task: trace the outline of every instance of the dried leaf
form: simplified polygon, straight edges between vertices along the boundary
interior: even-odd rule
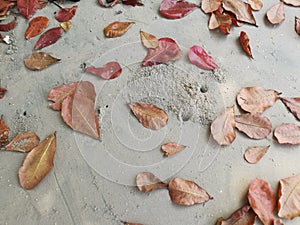
[[[277,219],[275,220],[273,225],[284,225],[284,224],[281,219]]]
[[[25,32],[25,38],[28,39],[29,39],[38,35],[41,34],[48,25],[49,23],[49,19],[47,17],[41,16],[40,16],[33,18],[29,23],[29,25],[26,31]]]
[[[68,22],[62,22],[60,25],[62,29],[66,32],[70,30],[72,26],[72,22],[70,21],[66,21]]]
[[[124,220],[123,224],[126,225],[142,225],[144,224],[137,223],[125,222]]]
[[[116,78],[117,77],[121,74],[122,70],[122,69],[119,63],[117,62],[110,62],[106,64],[103,67],[99,67],[97,68],[93,66],[90,66],[85,69],[85,72],[93,74],[107,80]]]
[[[254,16],[253,18],[252,10],[250,5],[239,0],[223,0],[223,8],[228,11],[232,12],[236,17],[239,20],[247,23],[256,25],[256,22]]]
[[[254,225],[256,215],[253,211],[249,205],[247,205],[235,211],[230,217],[225,220],[224,218],[219,218],[217,224],[218,225]]]
[[[0,87],[0,99],[4,98],[5,94],[7,91],[7,89],[2,87]]]
[[[207,70],[213,70],[217,68],[218,67],[211,56],[207,54],[207,53],[202,47],[195,45],[191,47],[188,54],[189,59],[193,64],[202,69]]]
[[[297,175],[282,179],[279,181],[278,200],[278,216],[283,218],[292,219],[297,216],[300,216],[300,174],[297,174]]]
[[[35,147],[39,144],[39,138],[35,133],[31,132],[24,132],[26,133],[21,133],[16,136],[9,144],[5,146],[5,150],[11,151],[28,152],[29,152]]]
[[[39,1],[37,0],[17,0],[17,6],[20,13],[24,18],[28,19],[34,15],[39,8]]]
[[[127,5],[134,6],[132,7],[139,6],[143,6],[143,3],[139,0],[122,0],[122,4]]]
[[[66,22],[72,19],[74,16],[78,7],[79,6],[74,6],[70,8],[63,8],[58,11],[55,16],[55,19],[60,22]]]
[[[233,107],[229,107],[223,112],[212,122],[211,127],[211,133],[214,139],[215,140],[216,140],[218,144],[223,145],[229,145],[234,141],[236,137],[235,126],[236,126],[234,113],[234,109]]]
[[[245,160],[249,163],[254,164],[260,161],[261,158],[265,155],[268,150],[270,146],[254,146],[256,147],[251,147],[246,150],[244,156]]]
[[[86,134],[94,138],[99,139],[100,137],[99,123],[94,108],[95,99],[92,99],[93,96],[96,96],[94,85],[87,81],[79,84],[74,94],[66,96],[62,102],[61,109],[61,115],[65,123],[70,126],[74,130]]]
[[[151,104],[134,103],[130,103],[128,104],[134,114],[141,124],[147,128],[154,130],[158,130],[162,128],[166,125],[168,120],[168,116],[165,111],[156,106]]]
[[[60,59],[54,57],[47,53],[43,52],[36,52],[32,54],[27,56],[24,60],[24,63],[27,68],[33,70],[42,70],[46,68],[48,66],[60,61]]]
[[[280,1],[280,2],[271,7],[267,12],[267,17],[270,23],[274,24],[278,24],[284,21],[285,19],[284,7],[284,3]]]
[[[219,9],[222,3],[222,0],[202,0],[201,3],[201,9],[206,13],[210,13],[214,12]]]
[[[169,38],[160,38],[159,41],[159,46],[154,49],[148,49],[148,53],[146,57],[143,60],[142,65],[145,66],[151,66],[161,64],[170,61],[174,61],[180,58],[181,56],[181,50],[177,44],[173,39]]]
[[[34,49],[38,50],[53,44],[57,42],[61,36],[63,31],[64,30],[60,27],[55,27],[57,28],[52,28],[48,30],[44,33],[42,34],[34,47]]]
[[[140,172],[136,177],[136,184],[138,188],[141,192],[150,192],[154,190],[168,187],[168,184],[164,183],[153,174],[150,172]]]
[[[112,7],[120,2],[120,0],[117,0],[109,1],[109,3],[107,3],[107,4],[102,1],[104,0],[98,0],[98,3],[103,7],[107,8]]]
[[[252,9],[258,11],[263,7],[263,4],[261,0],[248,0],[248,2]]]
[[[282,2],[284,2],[286,4],[298,7],[300,6],[300,0],[282,0]]]
[[[12,1],[8,0],[0,0],[0,16],[2,16],[6,15],[9,9],[15,5],[16,5],[16,1],[10,0]]]
[[[168,190],[169,188],[169,194],[172,201],[173,202],[180,205],[187,205],[187,206],[201,203],[205,203],[213,198],[203,189],[195,183],[192,181],[187,180],[180,178],[173,178],[169,183]]]
[[[217,29],[215,28],[220,28],[225,34],[229,34],[230,32],[232,21],[232,19],[230,15],[226,13],[223,13],[223,14],[218,11],[216,11],[212,13],[209,21],[209,29],[212,30]]]
[[[2,147],[8,140],[9,133],[9,129],[6,124],[4,120],[3,114],[2,116],[1,114],[0,125],[0,147]]]
[[[273,225],[274,217],[273,213],[276,205],[275,195],[270,184],[267,182],[261,179],[257,178],[251,182],[248,193],[248,200],[251,207],[264,225]]]
[[[295,17],[295,30],[298,35],[300,35],[300,19],[297,17]]]
[[[159,10],[161,15],[166,18],[171,19],[178,19],[184,17],[192,12],[199,6],[193,3],[187,2],[184,0],[163,0],[160,5],[160,9]]]
[[[185,149],[186,147],[186,146],[178,144],[179,143],[172,142],[168,142],[170,143],[167,143],[163,145],[162,145],[161,149],[164,153],[164,155],[168,157],[174,155],[179,152]]]
[[[270,134],[272,130],[272,126],[271,122],[268,118],[258,114],[252,115],[254,114],[244,114],[240,115],[235,115],[236,128],[240,131],[244,133],[249,137],[255,139],[261,139],[265,138]]]
[[[8,22],[9,23],[3,24],[1,22],[0,27],[0,31],[9,31],[14,29],[17,23],[17,19],[16,16],[14,16],[12,21]]]
[[[142,43],[146,48],[153,48],[153,49],[157,47],[158,47],[159,43],[158,39],[153,35],[143,31],[140,31],[140,35]]]
[[[247,55],[251,58],[253,58],[250,45],[249,42],[250,40],[247,34],[243,31],[241,31],[239,38],[241,46],[242,46],[242,48]]]
[[[44,140],[29,153],[27,155],[24,160],[22,165],[19,170],[19,179],[21,186],[25,189],[32,189],[39,184],[42,179],[47,175],[54,166],[53,161],[56,148],[56,136],[54,132]]]
[[[297,98],[280,98],[281,100],[292,113],[299,121],[300,119],[300,97],[295,97]]]
[[[295,125],[297,124],[287,123],[285,123],[275,128],[274,132],[274,136],[275,136],[279,144],[287,144],[296,145],[300,144],[300,126]]]
[[[121,22],[115,21],[104,28],[104,34],[106,37],[113,38],[121,36],[133,25],[133,22]]]
[[[261,87],[255,87],[246,87],[240,90],[240,91],[237,95],[237,101],[240,107],[244,110],[251,113],[251,114],[262,113],[267,109],[273,105],[275,104],[279,97],[280,92],[279,94],[277,91],[269,89],[269,90],[265,89]]]

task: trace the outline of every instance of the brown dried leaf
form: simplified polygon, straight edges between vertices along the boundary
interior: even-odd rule
[[[256,25],[256,22],[254,16],[253,18],[252,10],[250,5],[239,0],[223,0],[223,8],[228,11],[232,12],[234,14],[238,20],[252,24]]]
[[[70,21],[66,21],[68,22],[62,22],[60,25],[62,29],[66,32],[70,30],[72,26],[72,22]]]
[[[28,152],[29,152],[35,147],[39,144],[39,138],[35,133],[31,132],[25,132],[17,135],[9,144],[5,146],[5,150],[11,151]]]
[[[179,143],[172,142],[168,142],[170,143],[167,143],[163,145],[162,145],[161,149],[164,153],[164,155],[168,157],[173,155],[185,149],[186,147],[186,146],[178,144]]]
[[[300,0],[282,0],[284,3],[290,5],[298,7],[300,6]]]
[[[249,163],[254,164],[260,161],[261,158],[265,155],[268,150],[270,146],[254,146],[256,147],[251,147],[246,150],[244,154],[244,156],[245,160]]]
[[[212,122],[211,127],[211,133],[214,139],[215,140],[216,140],[218,144],[223,145],[229,145],[234,141],[236,137],[235,126],[236,126],[234,114],[234,109],[233,107],[229,107],[223,112]]]
[[[211,13],[217,10],[221,6],[222,2],[222,0],[202,0],[201,3],[201,9],[206,13]]]
[[[271,7],[267,12],[267,17],[270,23],[274,24],[278,24],[284,21],[285,19],[284,7],[284,3],[280,1],[280,2]]]
[[[2,147],[8,140],[9,133],[9,129],[5,123],[3,115],[1,115],[0,124],[0,147]]]
[[[235,211],[230,217],[225,220],[224,218],[219,218],[217,222],[217,225],[254,225],[256,215],[253,211],[249,205],[247,205]]]
[[[271,122],[268,118],[258,114],[252,115],[254,114],[244,114],[240,115],[235,115],[236,128],[240,131],[244,133],[249,137],[255,139],[261,139],[265,138],[270,134],[272,130],[272,126]]]
[[[29,23],[28,27],[25,32],[25,38],[28,39],[29,39],[38,35],[41,34],[48,25],[49,23],[49,19],[46,17],[42,16],[38,16],[38,17],[33,18]]]
[[[264,225],[273,225],[274,219],[274,215],[273,215],[276,204],[275,195],[270,184],[267,182],[261,179],[257,178],[251,182],[248,193],[248,197],[249,203],[251,207]]]
[[[231,23],[232,25],[232,20],[231,16],[226,13],[223,13],[223,14],[218,11],[216,11],[212,13],[209,21],[209,29],[212,30],[218,28],[220,28],[225,34],[229,34],[230,33]]]
[[[241,46],[242,46],[242,48],[247,55],[251,58],[253,58],[250,45],[250,40],[247,34],[243,31],[241,31],[239,38]]]
[[[153,174],[150,172],[140,172],[136,177],[136,184],[138,188],[141,192],[150,192],[154,190],[168,187],[168,184],[164,183]]]
[[[24,60],[24,63],[27,68],[33,70],[42,70],[51,65],[55,63],[60,61],[61,59],[56,58],[47,53],[43,52],[36,52],[32,54],[27,56]]]
[[[169,183],[168,190],[169,188],[169,194],[172,201],[173,202],[180,205],[187,205],[187,206],[206,202],[212,199],[212,197],[203,189],[202,188],[192,181],[187,180],[180,178],[173,178]]]
[[[286,98],[282,97],[284,98],[280,98],[281,100],[292,113],[299,121],[300,119],[300,97],[292,98]]]
[[[296,17],[295,18],[295,30],[298,35],[300,35],[300,19]]]
[[[158,39],[153,35],[143,31],[140,31],[140,35],[142,43],[146,48],[154,48],[158,47],[159,43]]]
[[[156,130],[163,128],[167,123],[168,119],[168,116],[165,111],[156,106],[151,104],[134,103],[130,103],[128,104],[134,114],[142,125],[149,129]]]
[[[56,136],[54,132],[44,140],[29,153],[28,153],[23,162],[23,164],[20,168],[18,173],[21,186],[25,189],[32,189],[39,184],[42,179],[47,175],[54,166],[53,161],[56,148]]]
[[[278,200],[278,216],[283,218],[292,219],[297,216],[300,216],[300,174],[297,174],[297,175],[282,179],[279,181]]]
[[[131,22],[123,22],[115,21],[104,28],[104,34],[106,37],[113,38],[121,36],[135,23]]]
[[[237,95],[237,101],[240,107],[244,110],[251,113],[251,114],[262,113],[268,108],[272,106],[278,99],[279,98],[279,94],[277,91],[273,90],[268,90],[261,87],[246,87],[242,89],[241,89],[239,93]]]
[[[275,128],[274,132],[274,136],[275,136],[279,144],[287,144],[296,145],[300,144],[300,126],[295,125],[297,124],[287,123],[285,123]]]
[[[263,4],[261,0],[248,0],[248,2],[253,10],[259,11],[263,6]]]
[[[275,220],[273,225],[284,225],[284,224],[281,219],[277,219]]]

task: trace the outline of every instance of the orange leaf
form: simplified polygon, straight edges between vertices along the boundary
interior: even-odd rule
[[[41,34],[48,25],[49,23],[49,19],[46,17],[40,16],[32,19],[29,23],[29,25],[26,31],[25,32],[25,38],[28,39],[29,39],[38,35]]]
[[[273,225],[274,219],[274,215],[273,215],[276,204],[275,195],[270,184],[267,182],[261,179],[256,179],[251,182],[248,193],[248,197],[249,203],[252,208],[259,218],[264,225]]]
[[[275,136],[279,144],[288,144],[295,145],[300,144],[300,126],[298,126],[294,124],[289,123],[285,123],[275,128],[274,132],[274,136]]]
[[[219,218],[216,225],[254,225],[256,215],[253,211],[249,205],[247,205],[235,211],[230,217],[225,220],[224,218]]]
[[[273,90],[268,90],[261,87],[246,87],[242,89],[241,89],[239,93],[237,95],[237,101],[240,107],[244,110],[251,113],[251,114],[262,113],[267,109],[273,105],[277,101],[279,97],[279,93],[277,91]]]
[[[3,115],[2,114],[0,121],[0,146],[1,148],[3,144],[4,145],[8,140],[9,133],[9,129],[5,123]]]
[[[244,157],[247,162],[253,164],[257,163],[266,153],[270,146],[256,146],[254,147],[248,148],[245,152]]]
[[[231,23],[232,25],[232,20],[231,16],[225,13],[223,13],[223,14],[218,11],[216,11],[212,13],[209,21],[209,29],[212,30],[218,28],[220,28],[225,34],[229,34],[230,33]]]
[[[206,202],[212,199],[212,197],[203,189],[202,188],[192,181],[187,180],[180,178],[173,178],[169,183],[168,190],[169,188],[169,194],[172,201],[173,202],[180,205],[187,205],[187,206]]]
[[[241,31],[239,38],[241,45],[245,53],[251,58],[253,58],[251,51],[250,45],[249,42],[250,40],[247,34],[243,31]]]
[[[297,216],[300,216],[300,174],[297,174],[297,175],[282,179],[279,181],[278,200],[278,216],[283,218],[292,219]]]
[[[55,133],[50,135],[30,152],[25,158],[22,165],[19,170],[19,179],[21,186],[25,189],[32,189],[39,184],[42,179],[47,175],[54,166],[53,161],[56,148],[56,137]]]
[[[162,188],[165,188],[169,185],[165,183],[164,183],[153,174],[150,172],[141,172],[143,173],[139,173],[136,177],[136,184],[138,188],[141,192],[150,192],[154,190]]]
[[[12,1],[8,0],[0,0],[0,16],[2,16],[6,15],[8,11],[12,6],[16,5],[16,1],[10,0]]]
[[[142,125],[146,127],[147,128],[154,130],[158,130],[164,127],[167,123],[168,119],[168,115],[161,109],[156,106],[151,104],[134,103],[130,103],[128,104],[134,114]]]
[[[282,2],[280,2],[270,8],[267,12],[267,17],[270,23],[274,24],[278,24],[284,21],[285,19],[284,7],[284,3]]]
[[[110,24],[106,27],[104,29],[104,34],[106,37],[113,38],[121,36],[135,23],[131,22],[119,22],[117,21]]]
[[[60,61],[60,59],[53,57],[49,54],[44,52],[36,52],[32,54],[27,56],[24,60],[24,63],[27,68],[33,70],[42,70],[48,66]]]
[[[281,98],[281,100],[292,113],[299,121],[300,119],[300,97],[295,97],[297,98]]]
[[[295,30],[298,35],[300,35],[300,19],[296,17],[295,18]]]
[[[174,142],[170,142],[168,143],[167,143],[163,145],[162,144],[161,150],[166,154],[164,155],[168,157],[171,156],[185,149],[186,147],[186,146],[178,144]]]
[[[300,6],[300,0],[282,0],[284,3],[290,5],[298,7]]]
[[[218,144],[223,145],[230,145],[235,139],[236,138],[235,127],[236,126],[234,114],[234,109],[233,107],[229,107],[223,112],[212,122],[211,127],[211,133],[214,139],[215,140],[216,140]]]
[[[253,10],[259,11],[263,6],[263,4],[261,0],[248,0],[248,2]]]
[[[26,132],[24,133],[18,134],[9,144],[5,146],[5,150],[14,151],[25,152],[29,152],[35,147],[39,144],[39,138],[35,133],[31,132]]]
[[[153,35],[143,31],[140,31],[140,35],[142,43],[146,48],[154,48],[158,47],[159,42],[157,38]]]
[[[206,13],[211,13],[215,11],[221,6],[222,2],[222,0],[202,0],[201,3],[201,9]]]

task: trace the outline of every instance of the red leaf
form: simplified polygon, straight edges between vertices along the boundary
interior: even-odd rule
[[[276,204],[275,195],[270,184],[267,182],[261,179],[257,178],[251,182],[248,193],[248,198],[250,205],[264,225],[273,225],[274,217],[273,212],[275,208]]]
[[[151,66],[160,64],[164,63],[168,61],[175,60],[179,59],[181,56],[181,51],[179,47],[175,41],[173,39],[169,38],[161,38],[157,41],[159,41],[159,46],[154,49],[148,49],[148,53],[146,57],[144,59],[142,65],[145,66]]]
[[[256,215],[253,211],[249,205],[247,205],[235,211],[230,217],[225,220],[224,218],[219,218],[217,222],[217,225],[254,225]]]
[[[2,16],[6,15],[8,11],[10,8],[11,7],[17,4],[16,3],[16,2],[12,0],[11,1],[9,0],[0,0],[0,16]]]
[[[57,42],[60,37],[61,37],[63,30],[61,27],[55,27],[57,28],[52,28],[48,30],[44,33],[42,34],[34,47],[34,49],[41,49],[48,46],[53,44]]]
[[[95,75],[107,80],[116,78],[117,77],[121,74],[122,70],[122,69],[119,63],[117,62],[110,62],[101,67],[97,68],[93,66],[87,67],[84,71]]]
[[[195,4],[187,2],[183,0],[163,0],[161,4],[160,5],[160,14],[164,17],[170,19],[178,19],[183,17],[187,15],[193,11],[199,6]]]
[[[7,90],[6,88],[0,87],[0,99],[2,99],[4,97]]]
[[[218,67],[215,63],[212,57],[208,55],[204,49],[199,46],[194,45],[194,46],[191,47],[189,51],[188,56],[191,62],[200,68],[206,70],[213,70],[217,68]]]
[[[120,2],[120,0],[115,0],[107,4],[104,3],[103,0],[98,0],[98,3],[103,7],[107,8],[112,7]]]
[[[29,23],[29,25],[27,29],[26,28],[25,37],[27,39],[29,39],[38,35],[43,32],[46,27],[48,26],[49,20],[47,17],[40,16],[33,18]]]
[[[75,14],[78,7],[79,6],[74,6],[70,8],[65,8],[61,9],[56,13],[55,18],[57,21],[62,22],[66,22],[72,19]]]
[[[14,19],[10,22],[6,24],[0,24],[0,31],[9,31],[14,29],[17,23],[17,19],[14,15]]]
[[[275,136],[279,144],[287,144],[296,145],[300,144],[300,126],[295,125],[297,124],[287,123],[285,123],[275,128],[274,132],[274,136]]]
[[[17,6],[20,13],[24,18],[28,19],[34,15],[39,8],[39,1],[37,0],[17,0]]]
[[[143,2],[142,4],[139,0],[122,0],[122,4],[126,5],[137,6],[143,6]]]
[[[292,113],[299,121],[300,119],[300,97],[295,97],[297,98],[281,98],[281,100]]]
[[[251,51],[250,45],[249,42],[250,41],[248,35],[243,31],[241,31],[239,38],[241,45],[245,53],[251,58],[253,58]]]
[[[284,3],[283,2],[279,2],[270,8],[267,12],[267,17],[270,23],[274,24],[278,24],[284,21],[285,19],[284,7]]]
[[[297,17],[295,17],[295,30],[298,35],[300,35],[300,19]]]
[[[9,133],[9,129],[6,124],[4,120],[3,114],[0,118],[0,149],[4,143],[5,144],[8,140]]]

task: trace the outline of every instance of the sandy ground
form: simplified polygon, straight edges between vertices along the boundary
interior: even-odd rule
[[[235,105],[235,94],[244,86],[261,86],[274,89],[289,97],[299,96],[299,58],[300,46],[299,37],[294,31],[294,16],[300,16],[297,8],[285,7],[286,21],[278,26],[269,26],[265,20],[265,11],[277,1],[265,1],[263,10],[255,13],[258,27],[246,26],[232,29],[231,35],[226,36],[219,31],[210,32],[207,27],[208,18],[200,9],[179,20],[168,20],[161,17],[158,12],[160,1],[144,1],[145,7],[130,7],[118,5],[111,9],[101,8],[96,1],[81,1],[71,29],[56,44],[43,49],[62,61],[40,72],[27,70],[23,64],[24,57],[31,53],[37,38],[25,41],[23,36],[28,22],[20,18],[14,33],[15,41],[13,45],[0,44],[1,63],[0,74],[2,85],[8,89],[6,96],[0,102],[0,114],[4,115],[11,132],[11,138],[22,131],[34,131],[43,139],[52,132],[57,131],[57,149],[54,168],[34,190],[28,191],[22,189],[18,182],[17,173],[25,154],[0,151],[0,224],[16,225],[81,224],[85,225],[100,224],[120,224],[122,220],[152,225],[214,224],[219,216],[226,217],[245,203],[248,184],[256,177],[268,180],[276,191],[278,179],[299,173],[300,146],[279,146],[270,135],[266,140],[253,141],[238,132],[235,143],[228,147],[220,148],[212,139],[208,131],[210,121],[227,106]],[[97,93],[96,107],[101,125],[101,141],[96,141],[86,136],[73,132],[62,120],[59,113],[50,109],[47,95],[52,87],[79,80],[89,80],[95,85]],[[174,177],[180,177],[194,181],[207,190],[214,199],[204,205],[185,207],[172,204],[165,189],[148,194],[140,193],[134,185],[135,174],[144,171],[151,171],[164,180]],[[140,29],[160,37],[170,37],[175,39],[182,49],[183,57],[174,63],[151,68],[141,68],[140,63],[146,54],[146,49],[140,44],[139,33]],[[166,110],[170,116],[168,126],[160,131],[152,132],[142,127],[132,115],[125,104],[130,101],[141,101],[156,104]],[[204,71],[190,64],[187,58],[188,48],[196,44],[202,46],[214,57],[220,68],[214,73]],[[123,67],[123,74],[115,80],[105,81],[81,71],[83,64],[99,66],[116,59]],[[136,22],[124,36],[114,39],[105,39],[102,29],[115,20]],[[274,127],[284,122],[298,123],[280,101],[265,113],[270,119]],[[243,158],[244,149],[254,145],[272,145],[263,159],[256,165],[247,164]],[[163,158],[159,146],[168,141],[176,141],[188,146],[186,150],[171,158]],[[254,59],[250,60],[242,51],[237,40],[241,29],[249,34]],[[58,25],[53,16],[57,6],[51,5],[36,14],[50,17],[50,28]],[[285,221],[286,225],[300,224],[300,218],[292,221]]]

